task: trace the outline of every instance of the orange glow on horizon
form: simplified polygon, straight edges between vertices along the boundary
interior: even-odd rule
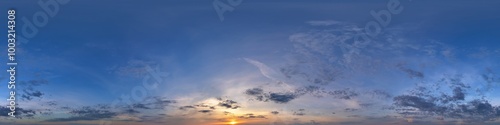
[[[230,122],[228,123],[231,125],[236,125],[237,123],[234,119]]]

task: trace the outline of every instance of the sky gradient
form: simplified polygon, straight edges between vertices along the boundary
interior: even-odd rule
[[[488,0],[479,1],[459,0],[319,0],[315,1],[299,0],[278,1],[274,0],[217,0],[151,0],[147,1],[129,0],[51,0],[0,1],[0,10],[16,9],[18,70],[17,97],[17,118],[7,116],[8,81],[7,72],[1,74],[0,101],[0,125],[186,125],[429,125],[500,125],[500,14],[500,1]],[[7,63],[7,54],[1,54],[0,58]],[[33,18],[38,14],[45,14],[47,18]],[[0,24],[6,24],[7,19],[0,19]],[[26,29],[31,24],[36,30]],[[1,12],[2,17],[7,17],[7,13]],[[44,24],[36,23],[46,19]],[[8,39],[3,34],[0,39]],[[6,51],[7,45],[1,47]]]

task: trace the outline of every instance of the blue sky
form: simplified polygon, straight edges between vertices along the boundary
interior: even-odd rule
[[[499,65],[500,45],[499,2],[491,0],[477,1],[455,0],[426,1],[422,0],[400,0],[401,13],[391,15],[391,20],[376,36],[369,36],[370,42],[352,41],[361,32],[366,32],[365,26],[378,20],[369,13],[388,9],[388,3],[399,0],[359,0],[313,1],[298,0],[282,1],[244,0],[230,11],[223,13],[224,20],[220,20],[212,0],[206,1],[186,0],[182,1],[164,0],[138,1],[132,0],[116,1],[106,0],[102,1],[62,0],[58,2],[59,12],[49,17],[46,26],[37,26],[38,32],[33,36],[26,36],[24,19],[33,22],[40,18],[32,18],[37,13],[46,13],[36,1],[0,1],[0,10],[16,9],[17,35],[28,39],[18,45],[19,70],[18,75],[18,118],[10,118],[5,113],[8,109],[0,107],[0,124],[80,124],[85,125],[120,124],[159,124],[196,125],[200,124],[293,125],[323,124],[327,125],[418,124],[498,124],[500,120],[500,86]],[[8,98],[8,88],[0,88],[1,97]],[[7,83],[7,77],[1,77],[2,83]],[[0,104],[6,106],[8,102],[2,99]],[[219,0],[228,5],[228,0]],[[5,20],[0,20],[0,24],[6,24]],[[2,59],[6,61],[7,57],[3,54]]]

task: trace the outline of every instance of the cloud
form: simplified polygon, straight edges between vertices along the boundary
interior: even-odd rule
[[[133,103],[132,108],[139,109],[152,109],[148,107],[144,104],[138,103],[135,104],[134,105]]]
[[[401,65],[396,66],[400,68],[399,69],[407,74],[409,74],[407,75],[411,78],[420,78],[420,79],[424,78],[424,74],[421,72],[411,69],[405,67]]]
[[[36,98],[43,98],[41,97],[45,94],[36,88],[39,86],[48,84],[48,80],[40,78],[36,78],[38,79],[26,81],[22,81],[18,84],[20,85],[19,88],[23,91],[18,94],[20,95],[22,100],[29,101]]]
[[[301,116],[302,116],[306,115],[305,110],[306,109],[299,109],[298,111],[294,111],[292,115]]]
[[[247,113],[247,114],[240,116],[238,116],[238,118],[251,119],[259,118],[264,119],[265,119],[267,118],[263,115],[255,115],[252,113]]]
[[[254,96],[256,100],[261,101],[265,101],[267,97],[266,96],[264,93],[263,89],[259,88],[251,88],[253,89],[249,89],[245,91],[245,94],[252,96]]]
[[[120,113],[114,112],[109,110],[110,106],[106,105],[98,105],[94,106],[86,106],[76,109],[74,109],[69,112],[72,116],[65,118],[57,118],[45,120],[48,122],[61,122],[76,121],[80,121],[84,120],[88,121],[93,120],[98,120],[103,119],[112,118],[118,115]],[[127,109],[127,111],[130,111],[130,109]]]
[[[196,108],[193,106],[183,106],[178,108],[181,110],[194,109]]]
[[[256,88],[246,89],[245,94],[250,96],[254,99],[258,101],[268,102],[269,101],[281,104],[287,103],[301,96],[308,94],[319,98],[327,96],[330,96],[336,99],[340,99],[349,100],[360,95],[359,93],[349,88],[337,90],[326,90],[323,88],[317,86],[313,86],[309,85],[309,86],[300,87],[290,92],[264,92],[264,90],[260,88]],[[379,92],[374,94],[372,93],[367,93],[368,95],[377,96],[377,94],[387,94],[380,90],[374,92]],[[381,95],[384,96],[388,96],[386,95]]]
[[[280,74],[273,69],[262,63],[258,61],[251,59],[247,58],[243,58],[245,61],[255,66],[260,70],[261,74],[270,79],[276,81],[281,81],[279,80],[283,78],[280,78]]]
[[[271,93],[270,92],[268,100],[269,99],[271,101],[278,103],[286,103],[296,98],[298,98],[296,97],[298,96],[293,93]]]
[[[410,90],[408,94],[396,96],[393,100],[396,107],[394,110],[405,117],[420,118],[427,118],[437,116],[441,116],[445,119],[460,119],[469,122],[479,122],[492,121],[500,119],[500,113],[498,109],[500,106],[495,106],[491,104],[483,97],[476,97],[468,92],[474,92],[470,86],[465,82],[461,80],[465,77],[462,75],[457,75],[450,77],[446,77],[429,86],[419,86],[412,90]]]
[[[348,100],[359,95],[358,93],[348,88],[341,90],[336,90],[328,92],[328,94],[334,96],[335,98],[344,99]]]
[[[452,99],[455,100],[464,100],[465,98],[465,94],[461,87],[455,87],[453,90],[453,94]]]
[[[223,100],[222,98],[218,98],[218,99],[220,102],[219,101],[218,106],[230,109],[236,109],[240,108],[240,107],[236,101],[230,100]]]
[[[418,109],[424,111],[429,111],[434,110],[435,106],[436,106],[432,100],[428,100],[421,97],[408,95],[401,95],[394,98],[394,102],[396,106],[409,107],[417,108]]]
[[[20,108],[21,107],[16,107],[16,111],[14,114],[16,117],[17,118],[21,118],[19,119],[26,118],[33,118],[34,114],[35,116],[37,112],[35,110]],[[9,107],[0,106],[0,117],[12,117],[7,114],[11,112],[11,111]]]
[[[21,98],[24,100],[28,100],[29,101],[35,98],[40,98],[45,94],[37,90],[32,90],[24,89],[23,92],[25,93],[21,94]]]
[[[246,92],[244,92],[248,95],[251,95],[256,96],[254,95],[259,95],[263,94],[263,89],[259,88],[254,88],[246,90]]]
[[[118,118],[123,116],[127,116],[134,117],[145,112],[155,112],[159,109],[164,109],[165,107],[178,102],[174,100],[169,100],[162,97],[148,97],[145,101],[128,105],[119,105],[112,107],[107,104],[101,104],[89,106],[84,106],[75,108],[66,106],[62,107],[60,106],[58,110],[68,111],[65,113],[70,116],[67,117],[48,119],[44,121],[48,122],[60,122],[83,121],[89,121],[105,119],[111,119]],[[50,102],[50,104],[55,104],[51,106],[57,106],[57,102]],[[135,120],[139,121],[142,119],[137,119]]]
[[[123,112],[126,114],[137,114],[141,112],[134,109],[128,109]]]
[[[372,91],[368,91],[364,94],[370,95],[371,98],[386,99],[392,98],[392,95],[389,93],[385,91],[381,90],[374,90]]]
[[[147,109],[164,109],[164,108],[173,104],[177,103],[177,101],[175,100],[171,100],[164,97],[161,97],[156,96],[152,97],[148,97],[145,102],[141,103],[137,103],[132,105],[134,107],[142,108]]]
[[[213,111],[211,110],[201,110],[197,112],[205,113],[209,113]]]
[[[270,101],[283,104],[283,103],[287,103],[296,98],[299,96],[297,93],[285,92],[272,92],[264,93],[262,89],[258,88],[253,88],[251,89],[247,89],[245,92],[246,94],[255,98],[256,100],[266,102]]]

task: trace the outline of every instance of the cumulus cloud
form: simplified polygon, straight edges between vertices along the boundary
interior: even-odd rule
[[[478,97],[470,93],[474,92],[468,84],[461,79],[465,78],[462,74],[449,77],[445,77],[431,86],[419,86],[412,90],[410,90],[408,94],[401,95],[394,97],[394,104],[396,107],[394,110],[405,117],[420,118],[427,118],[437,116],[441,116],[444,118],[437,117],[441,119],[460,119],[469,122],[482,122],[500,119],[498,107],[493,105],[487,100],[482,97]]]
[[[254,97],[256,100],[265,102],[270,101],[277,103],[281,103],[281,104],[290,102],[291,101],[299,96],[295,93],[283,92],[273,92],[263,93],[263,90],[259,88],[254,88],[246,90],[246,94]]]
[[[221,102],[218,103],[218,106],[230,109],[236,109],[240,108],[240,107],[236,101],[230,100],[224,100],[220,98],[217,99]]]

